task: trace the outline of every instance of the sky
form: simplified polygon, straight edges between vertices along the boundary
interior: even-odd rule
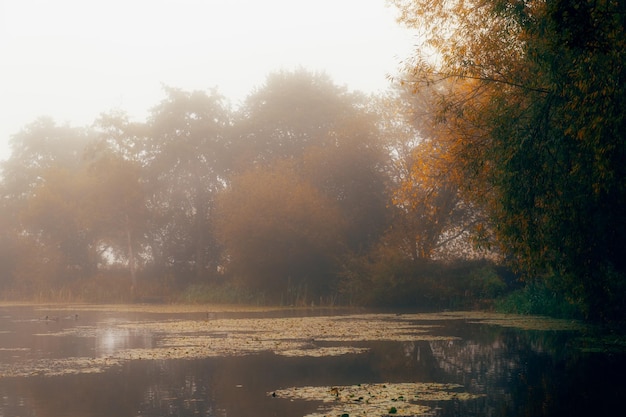
[[[164,97],[162,85],[189,90],[208,90],[215,87],[235,106],[256,88],[261,87],[267,75],[275,71],[301,69],[325,72],[339,85],[368,93],[382,92],[389,87],[388,76],[397,75],[401,62],[412,54],[414,34],[394,21],[398,11],[383,0],[0,0],[0,160],[10,157],[9,138],[40,116],[51,116],[59,125],[88,126],[102,113],[117,109],[126,111],[134,120],[144,120],[150,109]]]

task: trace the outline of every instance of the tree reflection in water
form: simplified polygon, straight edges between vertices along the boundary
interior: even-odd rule
[[[275,398],[270,393],[290,387],[317,386],[326,387],[355,385],[369,383],[408,383],[425,382],[461,384],[467,392],[487,395],[470,401],[436,401],[424,402],[431,408],[430,415],[441,417],[464,416],[561,416],[613,415],[621,406],[621,394],[626,388],[622,373],[626,368],[626,358],[622,355],[582,354],[571,347],[572,334],[567,332],[518,330],[454,319],[437,322],[431,334],[457,337],[449,340],[380,341],[350,342],[354,346],[370,348],[366,352],[332,357],[287,357],[268,352],[203,359],[145,359],[122,362],[95,374],[0,376],[0,416],[42,417],[187,416],[304,416],[315,412],[321,402]],[[96,334],[86,333],[81,336],[63,336],[63,326],[86,326],[86,319],[80,323],[54,323],[54,327],[37,322],[5,322],[0,359],[0,371],[10,369],[12,359],[23,361],[33,357],[61,357],[60,348],[72,355],[106,358],[109,352],[135,347],[148,348],[158,345],[159,334],[102,326]],[[322,347],[342,346],[342,341],[315,341]],[[58,336],[42,338],[34,335],[45,330]],[[29,341],[34,341],[32,350],[16,350]]]
[[[626,357],[582,354],[571,346],[573,336],[564,332],[523,331],[487,326],[476,326],[477,337],[445,342],[437,341],[428,342],[439,367],[458,382],[476,391],[489,393],[484,399],[480,415],[506,416],[583,416],[609,414],[621,409],[621,392],[626,385],[621,374],[626,368]]]

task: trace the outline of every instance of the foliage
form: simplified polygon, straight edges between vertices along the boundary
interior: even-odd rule
[[[85,129],[74,128],[69,126],[59,126],[49,118],[41,117],[26,126],[11,138],[12,156],[2,164],[2,182],[4,195],[12,200],[11,204],[16,205],[20,204],[31,195],[33,188],[42,184],[44,178],[42,174],[54,168],[63,167],[70,170],[78,168],[80,164],[82,155],[91,137],[90,132]]]
[[[582,299],[588,318],[609,320],[624,316],[623,290],[626,273],[625,215],[621,208],[626,200],[624,122],[625,77],[626,9],[622,3],[608,0],[465,1],[397,0],[404,22],[421,30],[425,44],[407,70],[414,90],[428,93],[431,128],[434,138],[447,149],[446,163],[451,164],[465,196],[473,196],[472,201],[485,207],[490,216],[499,245],[506,257],[530,279],[554,270],[562,288],[574,299]]]
[[[86,183],[84,189],[79,190],[88,219],[87,224],[91,234],[95,236],[96,246],[101,251],[105,250],[116,259],[116,263],[126,264],[130,275],[130,287],[137,285],[137,268],[139,245],[144,242],[147,223],[146,195],[141,176],[141,167],[138,161],[128,159],[108,148],[100,141],[92,142],[83,156],[84,162],[80,176]],[[103,256],[99,256],[98,261],[102,261]]]
[[[338,288],[347,302],[362,305],[396,307],[409,307],[425,309],[439,309],[488,307],[493,299],[506,291],[507,285],[494,265],[484,260],[478,261],[461,260],[449,261],[438,261],[423,259],[415,261],[405,256],[403,252],[394,248],[382,247],[366,256],[352,258],[344,267],[343,278]]]
[[[323,73],[311,74],[303,70],[291,72],[278,72],[268,76],[265,84],[250,95],[236,116],[235,128],[237,140],[233,143],[235,150],[235,172],[245,172],[252,166],[269,166],[287,160],[291,161],[297,173],[329,199],[335,202],[345,218],[350,220],[345,227],[346,243],[354,251],[364,251],[374,244],[387,225],[387,213],[386,206],[388,201],[386,168],[389,158],[383,147],[382,133],[378,126],[379,116],[368,108],[364,97],[336,85]]]
[[[319,143],[310,147],[303,156],[298,169],[300,175],[336,205],[342,216],[346,220],[344,228],[345,244],[353,251],[364,252],[377,242],[389,224],[389,211],[387,206],[389,201],[388,179],[384,169],[389,162],[380,145],[380,140],[370,122],[364,115],[355,115],[354,119],[345,122],[337,132],[333,143]]]
[[[50,119],[38,119],[12,138],[13,156],[2,164],[0,234],[1,286],[3,293],[25,298],[113,301],[170,299],[166,291],[180,291],[182,299],[235,301],[292,305],[335,304],[341,285],[355,285],[359,289],[342,290],[347,299],[375,304],[374,295],[385,294],[379,303],[450,305],[468,281],[459,274],[446,275],[441,265],[428,259],[450,259],[461,253],[460,246],[444,245],[446,241],[464,242],[477,213],[459,193],[460,188],[434,162],[435,141],[416,141],[417,126],[402,114],[386,121],[395,105],[407,107],[407,99],[366,97],[335,85],[326,75],[301,71],[273,73],[235,112],[218,92],[187,91],[166,87],[163,100],[153,108],[147,121],[137,123],[119,111],[102,114],[89,129],[58,126]],[[414,289],[403,298],[396,295],[405,287]],[[454,254],[448,258],[440,249],[444,246]],[[341,279],[340,270],[353,278]]]
[[[236,162],[241,165],[254,164],[269,164],[277,160],[301,157],[309,147],[325,143],[332,143],[335,139],[342,121],[354,114],[357,96],[338,86],[325,73],[310,73],[304,70],[298,70],[293,72],[281,71],[268,75],[264,84],[249,95],[236,115],[236,133],[242,140],[234,143],[236,151]]]
[[[531,315],[544,315],[557,318],[582,318],[583,314],[583,308],[580,304],[566,298],[562,292],[550,285],[549,281],[545,280],[538,280],[529,283],[522,288],[516,290],[497,300],[494,306],[498,312]]]
[[[151,193],[146,203],[151,213],[148,237],[151,256],[163,272],[170,271],[177,274],[182,279],[189,277],[193,280],[204,280],[214,278],[220,261],[219,247],[211,231],[215,194],[224,187],[229,166],[229,132],[232,114],[224,98],[215,91],[208,93],[198,91],[190,92],[167,88],[166,98],[153,109],[151,117],[146,127],[146,166],[144,170],[145,181]]]
[[[3,280],[20,290],[37,291],[48,282],[81,277],[93,270],[93,239],[88,230],[88,216],[82,193],[89,184],[76,174],[81,172],[80,157],[90,137],[87,131],[66,126],[58,126],[49,118],[40,118],[22,129],[12,138],[13,157],[2,164],[2,174],[0,214],[3,223],[3,256],[11,256],[11,261],[3,264]]]
[[[414,260],[440,257],[449,248],[455,246],[455,257],[471,257],[475,250],[469,241],[469,236],[477,236],[477,232],[482,225],[484,220],[479,210],[462,196],[458,182],[451,177],[452,173],[442,160],[448,156],[440,144],[431,140],[421,139],[419,143],[412,148],[408,156],[398,159],[395,163],[404,165],[392,198],[395,208],[395,230],[388,236],[397,241]]]
[[[220,196],[217,209],[218,222],[216,226],[217,232],[226,249],[226,255],[230,260],[227,267],[229,272],[252,288],[259,290],[264,289],[276,295],[302,285],[307,285],[312,295],[318,295],[328,289],[329,279],[333,272],[336,256],[342,252],[342,239],[343,219],[333,202],[296,174],[290,164],[277,164],[273,169],[257,168],[234,178],[229,188]]]

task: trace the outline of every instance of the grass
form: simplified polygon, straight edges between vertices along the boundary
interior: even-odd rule
[[[236,304],[259,305],[266,305],[267,301],[264,293],[254,292],[242,287],[226,283],[221,284],[194,284],[189,286],[173,298],[178,303],[203,304]]]

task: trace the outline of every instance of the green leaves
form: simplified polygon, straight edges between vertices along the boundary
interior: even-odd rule
[[[621,2],[580,0],[536,1],[460,1],[446,2],[421,0],[414,2],[395,1],[403,10],[402,21],[425,30],[426,45],[436,51],[435,67],[418,62],[417,67],[408,69],[419,91],[430,88],[433,82],[439,83],[442,99],[430,103],[431,119],[434,141],[448,145],[449,164],[464,175],[459,177],[459,187],[489,211],[502,252],[529,278],[550,271],[562,281],[563,287],[571,297],[584,299],[590,318],[617,318],[626,314],[626,306],[612,296],[626,279],[626,218],[615,209],[626,204],[626,141],[624,137],[626,130],[626,67],[626,10]],[[447,29],[428,31],[438,25]]]

